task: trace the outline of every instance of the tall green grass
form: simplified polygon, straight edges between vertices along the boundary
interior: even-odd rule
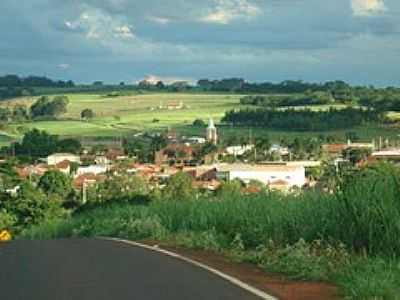
[[[218,251],[228,251],[236,257],[258,264],[270,270],[278,271],[300,279],[329,280],[338,283],[349,297],[356,299],[368,299],[373,296],[379,299],[397,299],[392,295],[400,295],[400,189],[399,172],[395,167],[388,165],[379,165],[367,169],[349,178],[338,193],[334,195],[315,191],[303,193],[299,195],[287,195],[266,192],[260,195],[180,200],[182,201],[154,201],[147,205],[135,205],[127,203],[113,203],[99,207],[83,209],[69,219],[40,225],[22,233],[21,238],[40,239],[75,237],[89,237],[108,236],[132,239],[152,239],[168,241],[190,247],[211,249]]]

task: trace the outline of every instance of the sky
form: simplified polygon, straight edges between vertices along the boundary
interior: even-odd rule
[[[240,77],[252,82],[294,80],[321,82],[331,80],[344,80],[353,84],[371,84],[379,86],[400,85],[400,0],[394,0],[152,0],[32,0],[26,1],[0,0],[0,74],[41,75],[59,79],[70,79],[82,83],[88,83],[98,80],[111,83],[123,81],[130,83],[147,77],[168,82],[179,80],[194,81],[201,78],[217,79],[231,77]]]

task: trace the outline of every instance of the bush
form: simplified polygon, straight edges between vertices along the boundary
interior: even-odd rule
[[[232,180],[234,181],[226,182],[219,188],[218,193],[219,196],[224,199],[237,198],[241,196],[241,193],[243,185],[239,180]]]
[[[0,210],[0,231],[7,229],[9,229],[8,230],[12,228],[16,222],[16,217],[5,210],[3,209],[4,210]]]
[[[171,200],[178,200],[191,199],[194,195],[194,190],[192,186],[193,182],[191,177],[187,174],[182,172],[180,172],[171,177],[164,191],[163,190],[163,195],[166,199]]]
[[[88,119],[93,119],[95,116],[95,114],[93,110],[89,109],[86,109],[82,110],[81,114],[81,118],[83,119],[90,120]]]
[[[62,198],[64,197],[67,198],[72,191],[72,182],[70,178],[62,172],[55,170],[48,171],[40,178],[38,186],[40,188],[48,195],[55,194]]]
[[[18,229],[18,230],[50,220],[65,216],[67,212],[61,207],[62,199],[54,195],[47,197],[43,192],[27,182],[20,184],[20,188],[16,197],[8,197],[5,201],[4,205],[8,212],[15,216],[16,220],[15,225]]]
[[[206,125],[206,123],[201,119],[197,119],[193,122],[193,126],[196,127],[205,127]]]

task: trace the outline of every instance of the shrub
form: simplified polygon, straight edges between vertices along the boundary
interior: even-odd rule
[[[205,127],[206,125],[206,123],[201,119],[197,119],[193,122],[193,126],[196,127]]]
[[[16,217],[5,210],[3,209],[4,210],[0,210],[0,230],[11,229],[14,225],[16,222]]]
[[[194,190],[192,186],[192,179],[188,174],[181,172],[179,172],[170,178],[169,182],[168,182],[167,186],[163,192],[163,194],[166,199],[173,200],[178,200],[189,199],[193,198],[194,194]]]

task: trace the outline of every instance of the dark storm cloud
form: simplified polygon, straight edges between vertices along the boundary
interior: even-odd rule
[[[34,0],[24,3],[7,0],[1,0],[0,5],[0,73],[42,74],[86,82],[98,79],[116,82],[120,80],[136,80],[148,74],[170,77],[189,78],[239,76],[254,80],[271,80],[276,81],[290,78],[316,81],[334,79],[343,79],[358,83],[397,84],[400,73],[394,66],[399,63],[400,35],[400,3],[395,0],[344,0],[332,1],[310,0],[207,0],[203,1],[187,0],[85,0]]]

